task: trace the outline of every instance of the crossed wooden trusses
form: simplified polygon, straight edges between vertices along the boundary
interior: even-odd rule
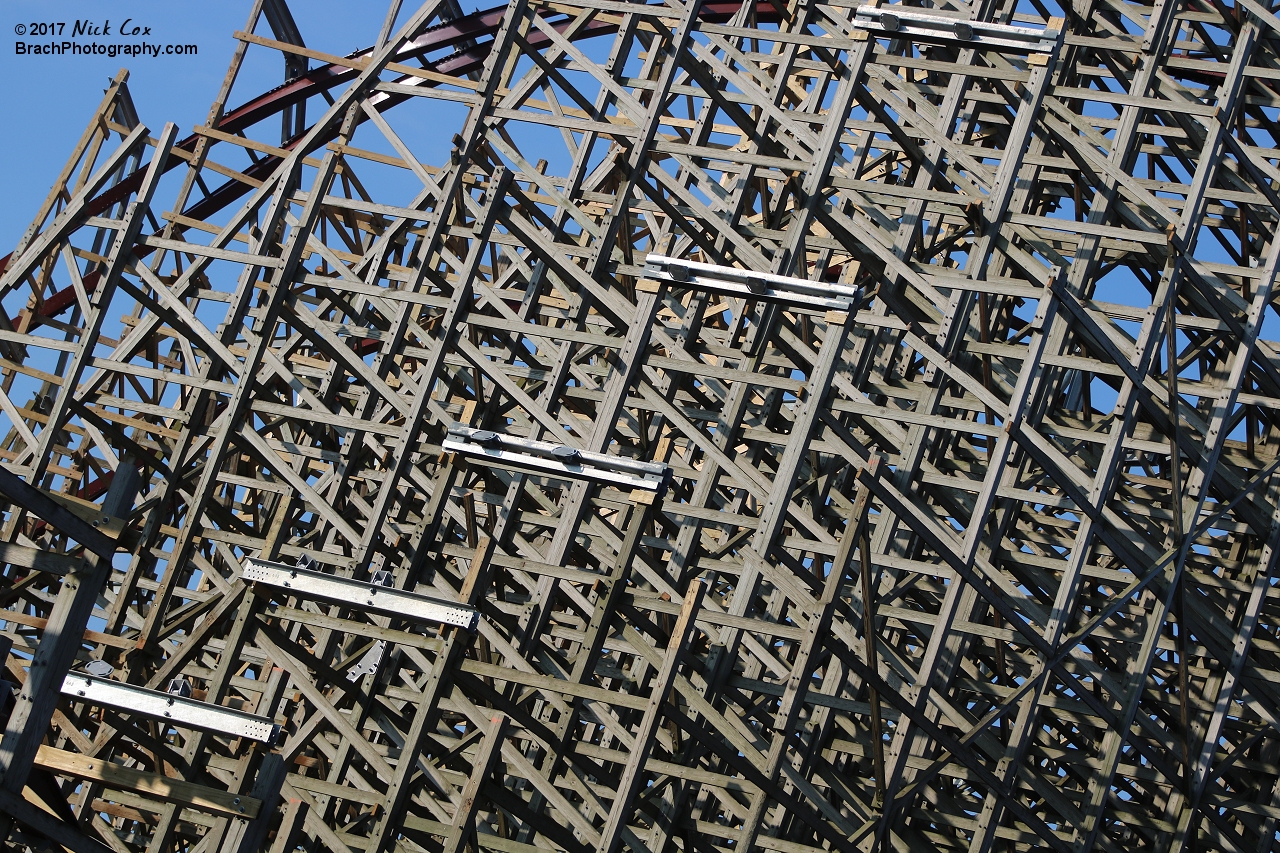
[[[187,139],[140,125],[121,72],[0,277],[0,481],[5,735],[0,743],[0,836],[16,849],[112,850],[565,853],[772,851],[1274,850],[1280,813],[1280,419],[1276,281],[1280,254],[1280,21],[1263,0],[1077,0],[878,7],[840,0],[525,0],[467,15],[448,0],[391,10],[374,47],[342,58],[307,47],[284,0],[256,0],[206,124]],[[249,99],[231,91],[248,50],[283,54],[286,83]]]

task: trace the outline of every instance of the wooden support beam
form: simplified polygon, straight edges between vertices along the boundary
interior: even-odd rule
[[[101,559],[108,560],[115,554],[116,544],[113,538],[98,529],[103,520],[109,521],[110,516],[105,516],[97,523],[86,521],[41,490],[29,484],[0,464],[0,493],[17,508],[28,511],[52,525],[70,538],[82,544]],[[22,550],[20,546],[8,546],[16,557],[30,562],[29,568],[35,568],[36,557],[34,549]],[[51,557],[49,562],[57,564],[57,560]],[[22,565],[27,562],[10,561]]]
[[[473,822],[481,790],[493,767],[494,761],[499,757],[508,722],[506,716],[500,714],[490,719],[490,727],[481,742],[472,766],[472,770],[461,792],[462,800],[456,811],[448,833],[443,842],[443,853],[461,853],[468,836],[474,832]]]
[[[596,849],[598,853],[615,853],[622,840],[622,829],[630,818],[633,800],[643,780],[644,766],[653,747],[654,738],[663,707],[688,648],[690,637],[695,628],[695,619],[702,602],[704,587],[701,581],[694,581],[685,595],[680,613],[670,636],[661,666],[653,678],[650,695],[637,728],[629,759],[621,775],[616,794]]]
[[[319,49],[298,4],[255,0],[209,111],[189,139],[146,134],[120,75],[0,275],[0,623],[13,708],[0,749],[1,791],[62,811],[45,762],[79,786],[67,801],[79,826],[118,853],[417,849],[618,853],[619,848],[921,851],[1270,849],[1279,810],[1280,675],[1264,633],[1276,620],[1280,345],[1268,331],[1280,267],[1276,17],[1261,5],[1081,0],[1064,19],[987,2],[950,10],[880,4],[559,0],[462,12],[452,0],[387,9],[375,47],[345,57]],[[71,666],[272,718],[288,735],[277,750],[58,701],[53,688]],[[445,629],[395,609],[404,592],[468,606],[475,631]],[[245,56],[272,51],[286,78],[263,93],[246,92]],[[299,579],[330,575],[378,606],[309,596]],[[439,130],[441,100],[460,110],[447,151],[429,159],[423,127]],[[270,596],[245,581],[249,558],[280,566]],[[668,470],[657,493],[609,472]],[[188,779],[258,806],[250,817]],[[837,282],[848,312],[815,302]],[[248,164],[213,163],[214,145]],[[448,435],[467,425],[466,454]]]
[[[111,571],[110,557],[92,554],[79,568],[64,577],[39,645],[35,648],[31,664],[8,719],[0,747],[0,789],[16,797],[20,795],[56,706],[64,678],[80,646],[95,603]],[[106,517],[127,515],[140,486],[140,472],[130,464],[121,464],[102,506]],[[8,835],[9,825],[0,817],[0,836]]]
[[[34,764],[59,775],[95,782],[109,788],[136,792],[150,799],[155,799],[206,812],[236,817],[255,818],[262,803],[253,797],[235,795],[206,786],[186,782],[159,774],[127,767],[108,761],[77,754],[42,745],[37,752]]]
[[[67,824],[37,807],[21,797],[6,790],[0,790],[0,808],[8,818],[17,822],[57,844],[75,853],[111,853],[111,848],[86,835],[76,828]]]

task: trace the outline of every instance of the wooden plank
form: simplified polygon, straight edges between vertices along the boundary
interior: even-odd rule
[[[1280,345],[1260,340],[1277,278],[1274,17],[1250,0],[1238,21],[1212,5],[1084,3],[1064,22],[1024,8],[1008,22],[1044,39],[1033,52],[992,47],[990,9],[912,9],[941,34],[924,42],[865,28],[883,10],[850,0],[797,5],[557,0],[465,14],[448,4],[387,20],[372,48],[344,58],[314,49],[283,0],[257,0],[220,91],[193,137],[173,146],[176,196],[130,205],[147,180],[149,144],[119,77],[5,271],[11,315],[0,316],[0,408],[11,423],[0,457],[75,524],[132,468],[142,472],[137,505],[109,524],[114,565],[69,610],[83,573],[61,527],[11,500],[0,548],[0,613],[20,704],[74,664],[114,665],[113,677],[163,690],[174,680],[283,721],[290,740],[263,760],[240,744],[203,734],[158,741],[75,704],[34,721],[30,750],[66,737],[83,761],[180,773],[260,802],[256,819],[191,807],[77,775],[93,829],[117,853],[167,849],[199,837],[205,853],[312,847],[379,852],[437,845],[515,852],[744,847],[791,853],[862,848],[984,853],[1015,847],[1267,846],[1280,822],[1280,787],[1253,788],[1280,740],[1280,694],[1261,627],[1271,620]],[[377,590],[384,583],[477,607],[475,634],[306,600],[249,595],[240,577],[246,556],[310,565]],[[544,477],[441,452],[453,423],[615,459],[669,466],[665,492],[645,501],[610,482]],[[862,289],[852,318],[647,274],[646,254]],[[284,82],[229,108],[244,56],[263,47],[286,61]],[[451,151],[423,147],[423,108],[457,123]],[[684,590],[707,586],[698,614],[681,623]],[[35,657],[51,642],[63,650],[51,674]],[[485,738],[497,713],[507,721],[500,745]],[[30,795],[61,812],[54,790]]]
[[[248,818],[256,818],[262,802],[249,796],[235,795],[206,786],[191,783],[159,774],[127,767],[105,760],[77,754],[41,745],[36,755],[35,764],[56,774],[97,783],[107,788],[131,791],[147,797],[214,814]]]

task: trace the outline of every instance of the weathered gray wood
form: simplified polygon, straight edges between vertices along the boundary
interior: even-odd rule
[[[682,607],[668,642],[661,666],[655,674],[650,687],[651,692],[634,735],[634,742],[630,756],[620,778],[616,795],[596,849],[600,853],[614,853],[621,842],[621,829],[630,818],[633,801],[641,781],[642,769],[653,746],[654,736],[675,677],[687,652],[690,635],[695,629],[697,612],[701,604],[704,589],[701,581],[695,581],[685,595]]]
[[[58,596],[52,607],[39,645],[35,648],[27,674],[10,711],[0,746],[0,789],[15,798],[21,798],[38,750],[59,698],[62,682],[80,646],[94,606],[111,570],[111,553],[104,555],[92,554],[63,578]],[[103,504],[103,512],[111,516],[127,515],[134,502],[141,478],[137,469],[126,463],[122,465]],[[0,830],[7,834],[9,827],[0,818]]]
[[[461,853],[469,832],[473,831],[472,825],[480,789],[493,768],[493,764],[500,754],[508,720],[503,714],[490,719],[490,727],[484,736],[473,763],[473,769],[461,791],[462,801],[458,807],[443,845],[444,853]]]
[[[1267,340],[1278,262],[1276,18],[1259,4],[1084,2],[1063,10],[991,1],[880,9],[929,16],[955,39],[865,29],[856,4],[558,1],[463,13],[451,1],[387,10],[375,48],[349,55],[313,36],[300,6],[264,0],[253,5],[207,119],[189,141],[146,138],[122,75],[115,80],[0,281],[0,460],[19,477],[0,529],[0,635],[22,743],[263,803],[254,820],[160,803],[91,779],[64,786],[79,827],[116,852],[479,849],[516,853],[600,850],[945,851],[1271,849],[1277,816],[1280,680],[1273,643],[1280,345]],[[274,718],[286,732],[277,751],[49,697],[72,657],[134,684],[175,689]],[[441,452],[452,423],[670,467],[662,495]],[[461,632],[241,579],[252,556],[476,606],[477,631]],[[865,300],[847,316],[642,277],[646,253],[861,288]],[[1031,50],[962,37],[966,24],[980,35],[1004,24],[1057,30]],[[448,156],[425,157],[441,98],[466,111]],[[263,58],[298,75],[268,93],[247,92],[241,65]],[[99,514],[133,467],[142,475],[132,511]],[[164,150],[185,176],[153,194]],[[62,812],[58,791],[33,776],[40,799]],[[30,662],[57,647],[59,674]],[[83,518],[112,518],[101,542]],[[71,594],[93,567],[93,593]]]

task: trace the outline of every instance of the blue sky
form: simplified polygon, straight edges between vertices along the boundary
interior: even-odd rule
[[[177,123],[181,139],[206,120],[208,108],[221,84],[236,43],[231,34],[245,26],[252,0],[167,0],[0,0],[0,70],[6,85],[0,88],[0,112],[6,119],[5,133],[0,134],[0,156],[7,165],[0,211],[0,256],[7,254],[27,226],[68,157],[111,78],[124,66],[131,70],[129,84],[140,118],[156,136],[167,120]],[[17,26],[61,21],[66,25],[61,39],[26,36],[20,40],[43,43],[67,40],[76,20],[111,21],[112,37],[96,39],[104,43],[120,42],[119,25],[128,18],[153,30],[145,40],[155,44],[197,44],[196,57],[16,56]],[[307,47],[342,55],[373,44],[388,6],[384,1],[293,0],[290,5]],[[252,46],[230,100],[232,107],[282,82],[283,66],[279,54],[266,48]],[[401,19],[418,6],[415,0],[405,0]],[[269,37],[271,33],[263,19],[256,32]],[[476,8],[475,2],[464,2],[464,8]]]

